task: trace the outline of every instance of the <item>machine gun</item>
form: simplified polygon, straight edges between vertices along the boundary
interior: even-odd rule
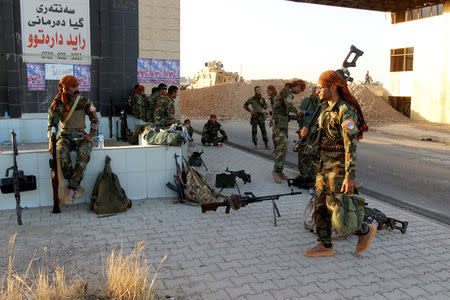
[[[203,150],[202,152],[194,151],[189,158],[188,163],[189,166],[201,167],[203,165],[205,168],[207,172],[208,170],[208,168],[206,166],[206,165],[201,157],[202,153],[203,155]]]
[[[16,209],[17,221],[19,225],[22,225],[22,211],[23,209],[20,205],[20,192],[25,191],[36,190],[36,177],[33,175],[26,176],[22,170],[18,170],[17,161],[18,152],[17,147],[16,134],[12,128],[11,133],[13,153],[13,166],[7,169],[6,170],[6,178],[1,179],[0,186],[1,192],[5,194],[10,193],[14,193],[16,201]],[[10,169],[12,172],[12,177],[8,177]]]
[[[251,183],[251,175],[246,173],[245,174],[245,170],[233,171],[229,170],[227,166],[225,172],[227,172],[235,178],[239,178],[243,180],[244,184],[249,183]]]
[[[379,210],[375,208],[370,208],[366,206],[364,209],[364,221],[368,223],[373,223],[375,220],[377,223],[377,230],[380,230],[390,228],[391,230],[398,229],[403,234],[405,234],[408,226],[408,221],[401,221],[393,218],[387,217],[384,213]]]
[[[225,206],[226,208],[225,213],[229,215],[230,208],[237,210],[241,208],[246,206],[251,203],[260,202],[270,200],[272,200],[274,221],[274,225],[277,226],[277,216],[281,218],[281,216],[277,207],[275,201],[284,196],[288,196],[302,194],[301,192],[295,192],[291,191],[290,193],[278,194],[257,197],[251,192],[245,192],[243,196],[237,194],[233,194],[227,197],[225,201],[221,202],[201,203],[202,213],[204,213],[211,210],[215,212],[218,207]]]
[[[52,127],[51,137],[52,149],[52,156],[49,161],[49,166],[50,164],[52,182],[53,196],[53,208],[52,213],[60,213],[61,211],[59,205],[58,187],[59,187],[58,173],[57,162],[58,164],[57,157],[57,150],[56,135],[57,135],[55,127]]]

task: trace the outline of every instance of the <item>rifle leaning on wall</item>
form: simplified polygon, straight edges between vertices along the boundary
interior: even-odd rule
[[[25,191],[36,190],[36,176],[33,175],[25,176],[23,170],[18,170],[17,161],[18,152],[17,148],[16,133],[11,129],[12,146],[13,152],[13,166],[7,169],[6,170],[6,178],[1,179],[0,186],[1,192],[5,194],[14,193],[16,201],[16,209],[17,221],[19,225],[22,225],[22,211],[23,209],[20,204],[20,192]],[[12,172],[12,177],[8,177],[10,169]]]
[[[233,194],[227,197],[227,199],[222,202],[201,203],[202,213],[204,213],[211,210],[215,212],[218,207],[225,206],[226,208],[225,213],[229,214],[231,207],[233,210],[237,210],[241,208],[246,206],[251,203],[260,202],[270,200],[272,200],[274,221],[274,225],[277,226],[277,222],[276,217],[281,217],[281,216],[277,207],[275,201],[284,196],[288,196],[302,194],[302,192],[295,192],[291,191],[290,193],[278,194],[257,197],[251,192],[245,192],[244,196],[237,194]]]
[[[57,136],[56,130],[53,126],[52,128],[51,136],[52,150],[52,157],[49,161],[49,166],[50,164],[52,182],[53,198],[53,208],[52,213],[60,213],[61,211],[59,205],[59,198],[58,194],[59,182],[58,178],[57,157],[57,146],[56,139],[57,141],[56,134]]]
[[[179,155],[175,153],[174,155],[177,171],[175,176],[174,174],[175,185],[170,182],[167,182],[166,185],[169,189],[177,193],[177,200],[174,201],[174,203],[182,203],[186,200],[184,184],[183,177],[183,173],[179,163],[178,162],[177,157],[178,159]]]

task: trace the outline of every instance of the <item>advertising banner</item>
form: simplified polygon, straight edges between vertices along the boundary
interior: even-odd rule
[[[28,90],[31,91],[45,91],[45,66],[44,64],[36,63],[28,63],[27,66],[27,76]]]
[[[91,54],[89,0],[20,0],[21,8],[22,44],[24,62],[69,64],[78,64],[91,65]]]
[[[165,81],[165,77],[164,73],[165,69],[165,59],[151,59],[151,65],[150,70],[151,82],[154,83],[160,83]]]
[[[138,67],[137,73],[138,79],[138,83],[151,83],[150,73],[151,59],[143,58],[138,58],[137,69]]]
[[[180,69],[179,60],[166,60],[165,69],[164,74],[165,72],[165,82],[168,83],[175,84],[179,84],[180,80]]]
[[[68,75],[73,75],[73,65],[61,64],[45,64],[45,74],[46,80],[57,80],[59,81],[63,76]]]
[[[90,91],[91,89],[91,79],[90,66],[88,65],[75,65],[73,69],[74,76],[78,79],[79,84],[78,89],[80,92],[83,91]]]

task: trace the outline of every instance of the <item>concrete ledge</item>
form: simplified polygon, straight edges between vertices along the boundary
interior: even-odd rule
[[[128,198],[134,200],[138,199],[175,197],[177,195],[164,185],[169,181],[173,182],[176,169],[174,158],[175,153],[179,155],[186,153],[187,144],[181,147],[157,146],[137,146],[107,147],[102,149],[94,148],[81,184],[85,191],[84,195],[77,199],[74,203],[90,202],[90,197],[96,178],[103,169],[106,155],[110,156],[112,171],[118,176],[121,186],[126,192]],[[17,161],[19,170],[23,170],[26,175],[35,175],[37,179],[37,191],[21,192],[21,207],[37,207],[53,205],[51,180],[49,163],[50,155],[47,150],[23,151],[19,150]],[[0,194],[0,209],[15,209],[15,201],[14,194]],[[0,171],[3,179],[5,169],[13,165],[12,151],[0,154]],[[71,158],[74,164],[76,153],[72,152]],[[68,183],[64,179],[65,186]]]

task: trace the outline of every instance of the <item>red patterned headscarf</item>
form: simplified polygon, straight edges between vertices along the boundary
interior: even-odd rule
[[[295,86],[301,86],[302,88],[302,92],[305,88],[305,86],[306,86],[304,81],[300,79],[301,80],[297,80],[290,82],[286,83],[285,86],[286,87],[291,88]]]
[[[277,93],[276,89],[273,85],[269,85],[267,88],[267,90],[271,91],[274,95],[275,94]]]
[[[51,108],[53,111],[59,103],[63,103],[66,111],[70,110],[69,104],[70,100],[67,95],[67,89],[75,85],[79,85],[77,78],[71,75],[66,75],[61,78],[61,79],[58,84],[59,90],[58,94],[57,94],[52,103]]]
[[[348,88],[346,81],[335,71],[330,70],[322,73],[318,80],[318,84],[322,86],[329,86],[334,85],[340,87],[340,95],[344,100],[355,108],[357,112],[359,120],[358,133],[358,140],[361,140],[363,137],[363,132],[368,131],[368,128],[366,124],[359,104],[355,97],[352,95]]]

